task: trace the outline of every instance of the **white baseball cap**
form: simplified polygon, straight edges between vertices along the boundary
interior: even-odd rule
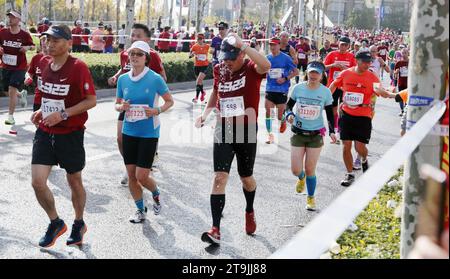
[[[5,15],[8,15],[6,16],[11,15],[17,18],[21,18],[21,14],[19,12],[12,10],[6,13],[8,14]]]
[[[150,53],[150,47],[148,43],[143,41],[136,41],[128,48],[127,52],[129,52],[133,49],[139,49],[145,52],[146,53]]]
[[[76,23],[76,25],[82,25],[82,24],[81,20],[77,20]]]

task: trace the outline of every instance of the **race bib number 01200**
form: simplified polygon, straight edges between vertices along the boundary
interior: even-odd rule
[[[41,112],[42,110],[42,116],[44,119],[48,117],[51,114],[55,112],[60,112],[64,110],[65,110],[65,105],[64,100],[56,100],[44,98],[42,100]]]
[[[344,103],[345,103],[350,106],[358,106],[362,104],[363,104],[364,98],[364,94],[360,93],[348,92],[346,92],[343,98]]]
[[[315,120],[319,118],[321,111],[321,107],[317,105],[313,105],[297,104],[297,113],[299,118],[303,120]]]
[[[125,113],[125,120],[128,122],[135,122],[147,119],[149,117],[147,117],[144,109],[150,107],[147,105],[130,105],[130,107]]]
[[[245,108],[243,96],[238,96],[240,97],[233,97],[220,99],[221,115],[223,117],[232,117],[241,116],[245,114]]]

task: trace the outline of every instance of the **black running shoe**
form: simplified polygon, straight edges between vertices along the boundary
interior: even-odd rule
[[[67,227],[63,220],[59,220],[58,222],[49,224],[46,234],[41,238],[38,245],[45,248],[53,246],[58,237],[59,237],[67,231]]]
[[[367,171],[369,167],[368,160],[364,161],[366,162],[362,162],[362,168],[363,172],[366,172]]]
[[[69,245],[76,245],[81,246],[82,244],[84,234],[87,232],[87,227],[85,223],[83,222],[79,222],[75,221],[72,227],[72,231],[70,236],[67,240],[66,244]]]
[[[352,174],[346,174],[344,180],[341,181],[341,186],[348,187],[355,181],[355,176]]]

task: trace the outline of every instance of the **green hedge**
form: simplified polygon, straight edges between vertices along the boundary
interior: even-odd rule
[[[119,53],[109,54],[93,54],[75,53],[74,56],[81,59],[89,66],[96,88],[99,89],[108,88],[107,79],[116,73],[120,67]],[[196,79],[194,71],[194,60],[189,58],[188,53],[170,53],[166,54],[160,54],[168,79],[168,83],[191,81]],[[207,74],[207,79],[212,78],[212,67],[209,67]],[[27,55],[28,61],[30,61],[34,53],[28,53]],[[33,92],[31,87],[28,92]]]

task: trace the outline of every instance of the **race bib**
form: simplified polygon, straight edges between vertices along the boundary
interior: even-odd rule
[[[15,55],[3,54],[2,59],[2,60],[4,64],[12,66],[16,66],[17,64],[17,56]]]
[[[336,80],[339,75],[341,72],[342,71],[335,71],[333,74],[333,80]]]
[[[125,120],[128,122],[135,122],[147,119],[149,117],[147,117],[144,109],[150,107],[147,105],[130,105],[130,107],[125,113]]]
[[[306,59],[306,55],[303,53],[299,53],[298,56],[299,59]]]
[[[400,77],[408,77],[408,68],[406,67],[401,67],[400,70]]]
[[[317,105],[311,105],[301,104],[297,104],[297,116],[304,120],[315,120],[319,118],[321,111],[321,107]]]
[[[347,91],[344,95],[343,99],[344,103],[345,103],[350,106],[357,106],[363,104],[364,98],[364,94],[360,93],[348,92]]]
[[[381,49],[379,53],[381,57],[382,56],[385,56],[386,54],[386,50],[385,49]]]
[[[56,100],[44,98],[42,98],[42,104],[41,106],[42,116],[44,119],[48,117],[51,114],[55,112],[60,112],[64,110],[65,110],[65,105],[64,100]]]
[[[197,60],[200,61],[206,61],[207,59],[207,55],[203,54],[198,54],[197,56]]]
[[[220,99],[221,116],[224,117],[232,117],[241,116],[245,114],[245,108],[243,96],[238,96],[240,97],[233,97]]]
[[[283,69],[281,68],[273,68],[275,69],[270,69],[269,72],[269,77],[272,79],[276,79],[281,78],[283,73]]]

